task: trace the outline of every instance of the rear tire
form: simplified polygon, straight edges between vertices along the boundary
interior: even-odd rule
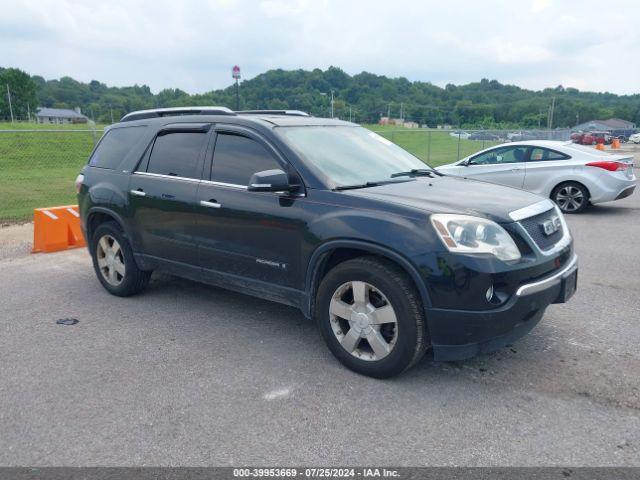
[[[564,182],[555,187],[551,195],[551,199],[555,202],[563,213],[570,214],[583,212],[589,204],[589,193],[585,186],[576,182]]]
[[[418,293],[410,277],[394,263],[377,257],[366,256],[343,262],[331,270],[323,279],[317,292],[315,317],[323,337],[334,356],[346,367],[358,373],[377,378],[386,378],[398,375],[417,363],[423,356],[429,344],[423,307]]]
[[[142,291],[147,286],[152,272],[140,270],[136,264],[130,244],[117,222],[105,222],[98,226],[93,233],[90,250],[96,275],[103,286],[108,292],[114,295],[124,297],[133,295]]]

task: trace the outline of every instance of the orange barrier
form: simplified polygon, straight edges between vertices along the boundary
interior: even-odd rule
[[[41,252],[52,252],[86,246],[86,243],[80,227],[80,220],[77,205],[71,205],[49,208],[40,208],[34,210],[34,241],[32,253]]]
[[[604,146],[605,145],[601,143],[597,143],[595,147],[598,150],[605,150]]]
[[[619,149],[620,147],[620,140],[618,138],[614,138],[612,141],[612,149]]]

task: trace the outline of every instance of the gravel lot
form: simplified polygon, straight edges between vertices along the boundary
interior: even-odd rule
[[[355,375],[337,364],[325,347],[315,326],[291,308],[167,276],[155,276],[150,288],[137,298],[121,299],[108,295],[95,279],[86,249],[46,255],[27,255],[21,247],[0,259],[0,465],[368,465],[640,465],[640,322],[640,193],[627,199],[590,209],[586,214],[568,217],[580,259],[579,291],[569,304],[551,306],[541,324],[527,337],[500,352],[459,363],[424,362],[400,378],[384,382]],[[55,321],[66,316],[80,319],[76,326],[58,326]]]

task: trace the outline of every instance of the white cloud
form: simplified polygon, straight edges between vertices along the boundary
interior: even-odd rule
[[[389,0],[210,0],[204,1],[146,0],[118,0],[88,3],[76,0],[48,0],[25,2],[0,0],[0,66],[15,66],[51,79],[66,75],[85,81],[96,79],[113,85],[149,84],[154,91],[172,86],[194,93],[230,85],[230,67],[240,64],[245,79],[271,68],[293,69],[338,66],[353,74],[363,70],[440,84],[476,81],[484,77],[536,89],[559,85],[635,94],[639,91],[640,63],[631,60],[640,49],[640,33],[635,24],[640,16],[640,3],[634,0],[608,2],[604,16],[601,3],[594,0],[534,1],[528,5],[497,0],[458,2]]]
[[[550,0],[533,0],[532,8],[532,12],[537,13],[547,9],[551,7],[552,1]]]

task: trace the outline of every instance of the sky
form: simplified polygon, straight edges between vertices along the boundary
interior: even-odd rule
[[[251,78],[270,69],[325,69],[332,65],[354,74],[364,71],[439,85],[467,83],[487,78],[536,90],[560,85],[593,91],[607,91],[620,94],[640,93],[640,0],[581,1],[565,0],[410,0],[200,0],[110,1],[40,0],[0,0],[0,67],[17,67],[49,79],[67,76],[86,82],[95,79],[113,86],[147,84],[155,93],[164,88],[179,88],[193,94],[230,86],[232,65],[240,65],[243,78]]]

